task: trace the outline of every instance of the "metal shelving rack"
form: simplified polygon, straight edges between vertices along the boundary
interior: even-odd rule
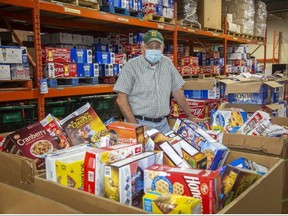
[[[174,47],[177,47],[178,39],[185,38],[189,40],[197,39],[218,44],[223,44],[225,54],[228,43],[240,43],[264,45],[266,48],[266,40],[260,41],[236,37],[223,33],[219,33],[190,28],[177,25],[173,25],[148,21],[133,17],[111,14],[87,8],[79,7],[60,3],[50,2],[39,0],[0,0],[0,14],[8,20],[13,29],[25,30],[29,30],[33,31],[35,36],[34,43],[35,51],[37,58],[34,59],[36,63],[35,84],[34,88],[29,90],[24,90],[9,92],[0,92],[0,102],[35,99],[38,103],[38,118],[42,120],[45,116],[45,98],[49,98],[84,95],[94,94],[111,93],[113,89],[112,85],[83,86],[73,87],[68,87],[61,89],[57,89],[49,88],[49,94],[40,94],[39,85],[39,81],[42,77],[41,39],[40,36],[41,31],[46,32],[57,32],[69,29],[70,32],[85,31],[90,33],[102,31],[107,32],[121,33],[126,32],[144,32],[150,29],[156,29],[162,32],[164,36],[172,38]],[[174,49],[174,63],[177,64],[177,49]],[[0,23],[0,28],[6,28],[4,23]],[[226,68],[226,58],[225,63],[224,68]]]

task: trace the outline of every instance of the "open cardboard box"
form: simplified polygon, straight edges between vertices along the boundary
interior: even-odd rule
[[[0,201],[1,199],[0,206],[0,213],[3,214],[80,214],[81,212],[67,206],[46,198],[18,188],[2,183],[0,183]]]

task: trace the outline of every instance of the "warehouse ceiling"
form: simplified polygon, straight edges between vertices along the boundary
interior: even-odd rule
[[[275,17],[284,20],[288,20],[288,0],[261,0],[267,4],[267,9],[268,15],[271,17]]]

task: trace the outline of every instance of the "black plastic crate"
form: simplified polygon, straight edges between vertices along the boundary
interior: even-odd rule
[[[63,100],[54,100],[56,101],[51,100],[46,102],[45,105],[45,114],[48,115],[49,113],[56,117],[60,119],[64,118],[70,114],[75,110],[76,100],[72,99],[67,99]]]
[[[0,123],[1,121],[0,128],[0,133],[9,132],[17,130],[22,128],[37,121],[37,106],[34,104],[31,104],[27,105],[20,105],[6,106],[0,107]]]

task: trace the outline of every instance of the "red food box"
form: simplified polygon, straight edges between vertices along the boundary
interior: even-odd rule
[[[179,195],[183,195],[202,199],[202,213],[207,214],[213,214],[218,212],[220,204],[221,178],[219,171],[204,170],[198,169],[188,169],[167,166],[155,164],[144,170],[144,192],[147,192],[148,190],[157,191],[163,193],[171,193]]]
[[[60,63],[55,62],[51,63],[48,63],[44,65],[44,73],[46,77],[47,78],[51,78],[68,77],[77,77],[77,64],[75,63]]]
[[[176,68],[179,73],[181,74],[181,66],[177,66]]]
[[[192,115],[196,118],[204,119],[204,118],[208,117],[208,106],[206,101],[204,100],[186,99],[187,101]],[[175,100],[174,97],[171,101],[171,105],[170,116],[172,118],[186,118],[186,116],[184,112],[179,106]]]
[[[70,49],[68,48],[62,48],[44,47],[46,48],[42,49],[42,53],[43,63],[54,62],[71,62],[71,58]]]
[[[199,74],[200,69],[199,66],[195,66],[191,67],[191,74]]]
[[[219,99],[209,99],[204,101],[208,102],[207,103],[208,109],[208,115],[210,118],[210,114],[211,110],[217,110],[220,104],[221,104],[221,100]]]
[[[184,75],[191,75],[191,66],[181,66],[181,74]]]
[[[128,56],[130,54],[134,54],[138,55],[142,54],[142,51],[141,44],[129,44],[125,46],[125,51]]]
[[[169,58],[170,58],[171,61],[174,62],[174,55],[172,54],[168,54],[164,55],[168,57]]]
[[[152,14],[156,15],[156,4],[152,3],[142,3],[142,12],[145,14]]]
[[[114,57],[115,55],[115,64],[125,64],[127,61],[127,55],[125,54],[119,54],[115,53]]]
[[[57,143],[45,128],[40,124],[42,123],[37,122],[8,135],[3,145],[3,151],[14,154],[27,157],[32,159],[36,159],[37,169],[45,169],[45,154],[50,153],[55,149],[60,149]]]
[[[219,71],[217,66],[202,66],[200,69],[200,73],[203,74],[219,74]]]
[[[198,66],[198,57],[189,56],[185,56],[185,57],[181,59],[182,63],[182,65],[186,66],[190,65],[188,66]]]

